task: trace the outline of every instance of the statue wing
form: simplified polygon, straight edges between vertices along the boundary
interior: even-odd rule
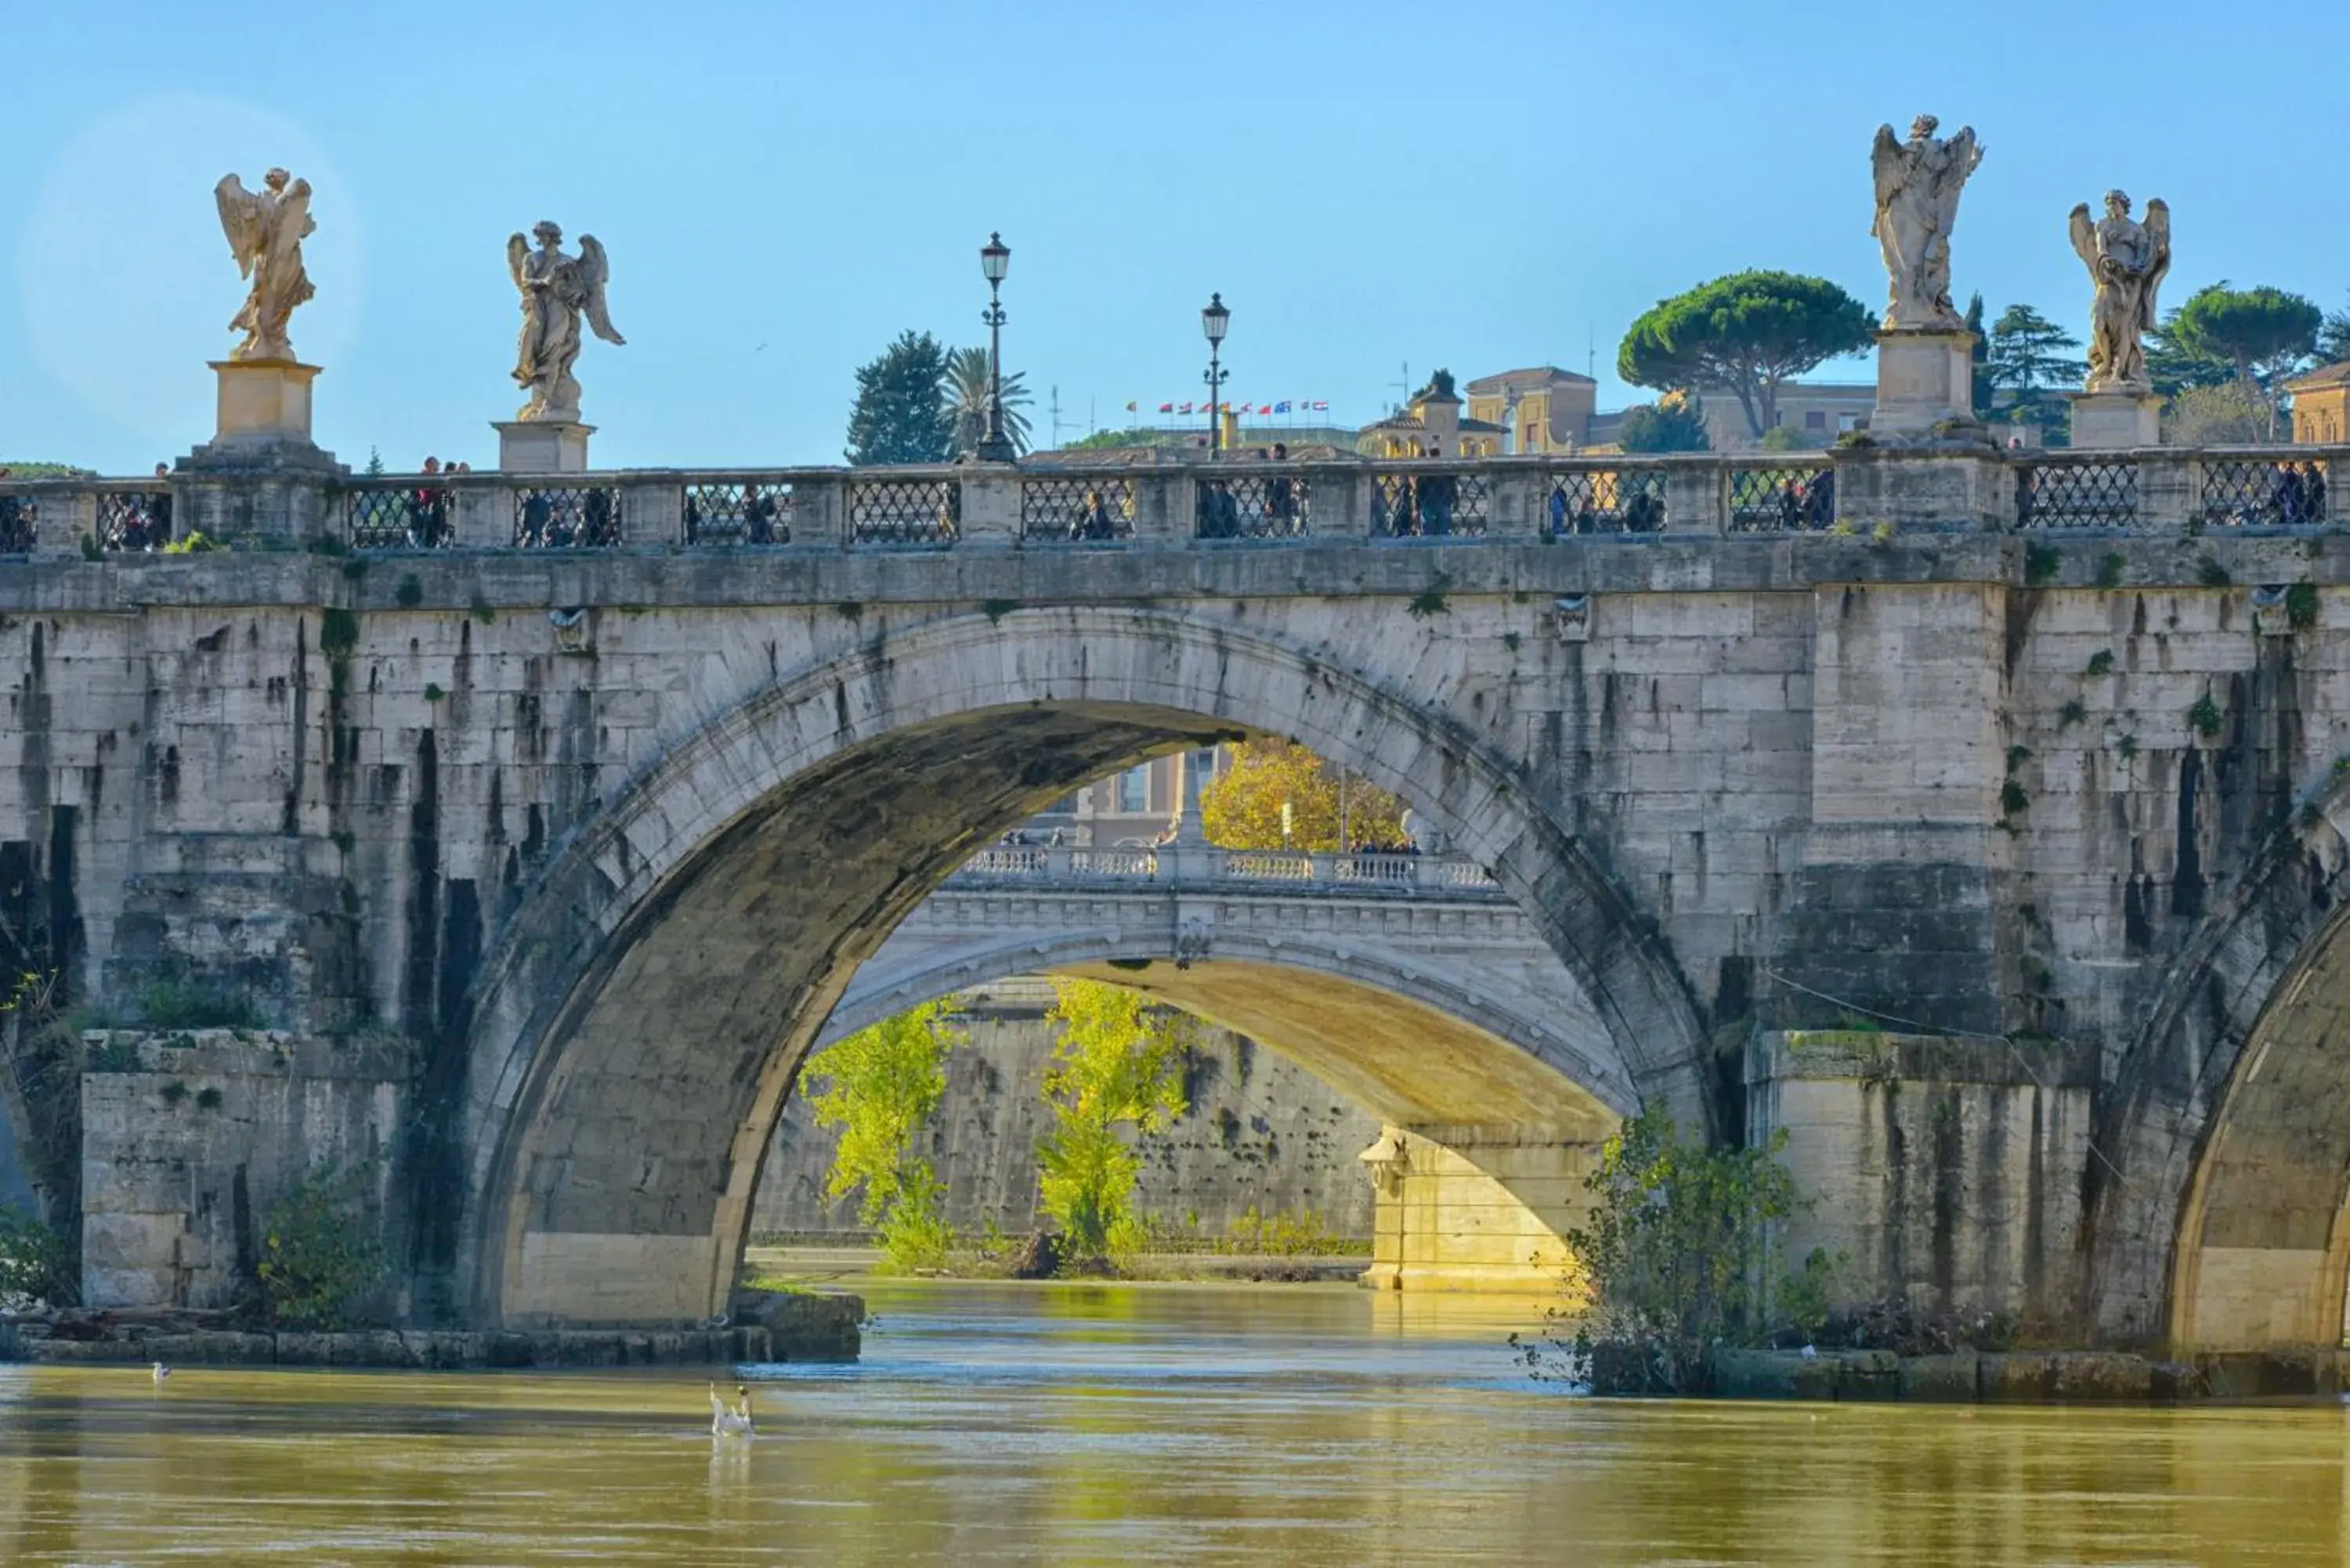
[[[278,199],[274,225],[265,238],[272,264],[290,260],[297,254],[300,243],[316,229],[309,213],[310,189],[307,182],[295,181]]]
[[[2094,283],[2096,279],[2097,253],[2095,233],[2089,205],[2085,202],[2076,204],[2068,216],[2068,233],[2073,248],[2089,270]]]
[[[1881,213],[1901,185],[1906,170],[1904,151],[1890,124],[1879,126],[1872,146],[1872,167],[1874,178],[1874,196],[1877,211]]]
[[[524,288],[525,284],[525,270],[529,249],[527,241],[521,233],[510,234],[506,248],[510,275],[518,290]]]
[[[1961,182],[1975,171],[1982,159],[1984,151],[1971,127],[1963,127],[1946,144],[1952,156],[1953,161],[1960,167],[1959,178]]]
[[[2170,214],[2166,202],[2159,198],[2148,200],[2142,225],[2147,234],[2149,244],[2149,261],[2143,299],[2141,329],[2150,331],[2156,324],[2157,296],[2159,286],[2168,270],[2171,259]]]
[[[254,262],[259,257],[266,243],[265,227],[259,197],[244,189],[234,173],[224,176],[215,186],[215,198],[222,225],[243,276],[250,276]]]
[[[593,235],[582,234],[579,240],[580,253],[576,265],[582,296],[582,311],[595,336],[608,342],[621,346],[625,340],[609,321],[605,300],[605,286],[608,276],[608,262],[605,250]]]

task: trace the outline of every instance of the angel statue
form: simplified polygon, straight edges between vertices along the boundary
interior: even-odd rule
[[[231,360],[294,360],[286,329],[293,308],[312,298],[315,291],[304,269],[300,244],[316,228],[308,212],[312,187],[276,167],[265,173],[264,192],[248,192],[234,173],[224,176],[214,188],[221,222],[242,275],[251,281],[247,299],[229,326],[246,336],[231,352]]]
[[[2117,189],[2105,197],[2106,217],[2092,223],[2088,203],[2077,204],[2069,216],[2071,244],[2089,269],[2095,291],[2086,391],[2151,393],[2141,336],[2156,325],[2157,292],[2170,265],[2170,223],[2168,204],[2158,198],[2148,201],[2143,223],[2132,219],[2130,199]]]
[[[1951,302],[1950,243],[1961,189],[1980,162],[1983,152],[1970,127],[1946,140],[1935,139],[1938,119],[1925,114],[1915,119],[1907,142],[1897,140],[1890,125],[1879,126],[1872,154],[1876,210],[1872,234],[1878,238],[1890,279],[1890,296],[1883,325],[1886,330],[1958,331],[1965,325]]]
[[[514,379],[529,389],[529,400],[517,413],[517,421],[577,421],[580,389],[570,371],[581,348],[580,322],[583,316],[598,337],[619,346],[626,341],[610,325],[604,299],[608,270],[605,250],[593,235],[580,235],[580,254],[575,257],[562,250],[560,226],[542,221],[532,231],[539,244],[534,252],[520,233],[510,236],[507,246],[510,272],[520,293],[524,318]]]

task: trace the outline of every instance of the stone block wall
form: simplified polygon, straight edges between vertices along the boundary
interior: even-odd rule
[[[258,1032],[200,1030],[154,1033],[109,1032],[87,1037],[92,1069],[83,1074],[83,1290],[84,1303],[95,1307],[227,1307],[251,1282],[268,1210],[315,1167],[366,1169],[369,1200],[396,1257],[400,1223],[392,1160],[407,1096],[407,1053],[396,1045]]]
[[[1243,1035],[1203,1025],[1186,1082],[1188,1111],[1167,1133],[1146,1140],[1138,1200],[1140,1210],[1171,1230],[1221,1238],[1252,1209],[1262,1217],[1311,1213],[1335,1237],[1360,1239],[1370,1236],[1374,1192],[1356,1156],[1379,1135],[1378,1123],[1305,1071]],[[945,1186],[948,1218],[964,1234],[992,1224],[1010,1235],[1037,1227],[1035,1144],[1051,1129],[1042,1084],[1058,1034],[1043,1015],[1053,997],[1044,981],[1014,981],[959,993],[956,1021],[968,1038],[947,1056],[948,1087],[928,1154]],[[770,1144],[752,1224],[753,1234],[861,1235],[855,1196],[829,1204],[822,1198],[839,1130],[816,1127],[805,1076]]]
[[[2081,1172],[2089,1152],[2095,1064],[2086,1053],[2058,1048],[1848,1030],[1774,1032],[1759,1036],[1746,1056],[1749,1133],[1760,1143],[1786,1132],[1783,1160],[1808,1207],[1783,1225],[1781,1257],[1792,1270],[1815,1248],[1846,1257],[1851,1289],[1865,1297],[1902,1297],[1922,1312],[1969,1317],[1997,1312],[2041,1328],[2064,1322],[2082,1289]]]
[[[1599,1144],[1548,1138],[1534,1129],[1448,1127],[1384,1131],[1374,1169],[1379,1189],[1372,1264],[1361,1282],[1371,1289],[1416,1291],[1468,1291],[1557,1296],[1566,1285],[1574,1260],[1563,1234],[1582,1223],[1590,1205],[1584,1183],[1599,1158]]]

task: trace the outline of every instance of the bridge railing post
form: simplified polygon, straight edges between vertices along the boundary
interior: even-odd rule
[[[1670,461],[1666,467],[1666,528],[1669,533],[1681,535],[1719,536],[1726,535],[1730,519],[1730,463],[1716,456]]]
[[[1066,881],[1073,874],[1074,853],[1067,846],[1055,845],[1046,847],[1045,858],[1045,876],[1049,881]]]
[[[2202,462],[2197,457],[2165,449],[2146,449],[2127,455],[2137,465],[2137,526],[2146,529],[2168,533],[2184,532],[2200,509],[2202,487]]]
[[[99,523],[99,492],[90,488],[58,489],[42,493],[26,504],[34,508],[37,521],[29,554],[36,558],[78,557],[83,552],[82,540],[86,537],[97,542]]]
[[[1137,544],[1183,544],[1191,537],[1191,491],[1182,473],[1170,467],[1153,467],[1134,472],[1130,477],[1134,511],[1132,535]]]
[[[1547,493],[1547,471],[1535,460],[1518,459],[1482,464],[1488,493],[1487,537],[1527,537],[1540,531],[1538,498]]]
[[[791,544],[838,551],[846,546],[847,476],[837,471],[794,473],[790,478],[792,500]]]
[[[1022,515],[1022,488],[1018,472],[1007,465],[972,465],[962,473],[957,546],[1007,547],[1020,540]]]
[[[1351,539],[1369,537],[1371,530],[1369,483],[1366,471],[1358,466],[1333,465],[1314,467],[1306,475],[1309,528],[1311,535]]]
[[[454,546],[461,549],[491,549],[509,547],[514,542],[517,487],[494,478],[463,483],[453,490]]]
[[[620,486],[622,541],[633,545],[677,545],[684,543],[682,475],[673,471],[630,471]]]

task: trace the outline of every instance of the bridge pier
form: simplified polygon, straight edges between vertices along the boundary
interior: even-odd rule
[[[1387,1291],[1522,1293],[1556,1298],[1571,1277],[1575,1262],[1565,1235],[1583,1223],[1591,1207],[1584,1181],[1598,1160],[1601,1144],[1538,1129],[1440,1126],[1384,1129],[1380,1139],[1360,1156],[1377,1186],[1373,1261],[1360,1281],[1367,1288]]]

